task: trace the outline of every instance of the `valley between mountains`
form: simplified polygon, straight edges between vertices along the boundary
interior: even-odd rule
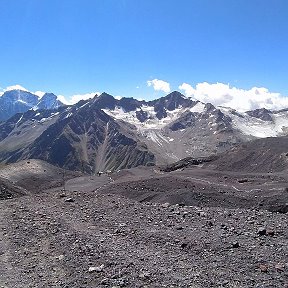
[[[11,109],[0,125],[0,287],[10,288],[35,287],[115,287],[259,287],[288,287],[288,109],[273,111],[262,109],[244,112],[197,101],[175,91],[162,98],[147,102],[129,98],[117,99],[106,93],[68,107],[56,101],[53,93],[46,96],[46,108],[40,107],[41,100],[17,91],[4,96]],[[18,102],[22,103],[23,111],[19,111]]]

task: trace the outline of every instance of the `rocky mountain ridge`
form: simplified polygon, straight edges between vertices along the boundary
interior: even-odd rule
[[[104,93],[90,100],[81,101],[72,106],[63,106],[53,110],[30,110],[22,114],[17,114],[0,125],[0,161],[9,163],[31,158],[41,159],[58,166],[69,169],[92,173],[105,170],[115,170],[143,165],[166,165],[187,157],[204,157],[223,152],[238,144],[263,137],[288,135],[288,110],[272,111],[261,109],[242,113],[226,107],[216,107],[209,103],[204,103],[186,97],[179,92],[175,91],[164,97],[151,101],[141,101],[131,98],[123,98],[119,100],[108,94]],[[47,108],[45,98],[51,99],[49,94],[42,97],[41,108]]]

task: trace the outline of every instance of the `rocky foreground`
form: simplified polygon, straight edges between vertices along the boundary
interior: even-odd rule
[[[263,287],[288,287],[288,231],[287,214],[273,213],[265,210],[253,209],[232,209],[217,207],[201,207],[150,203],[142,203],[113,194],[99,194],[97,190],[86,192],[61,191],[59,189],[41,194],[24,196],[17,198],[0,201],[0,287],[10,288],[47,287],[85,288],[106,287]]]

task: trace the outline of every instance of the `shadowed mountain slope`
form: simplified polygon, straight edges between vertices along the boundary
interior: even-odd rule
[[[274,137],[268,138],[258,139],[245,143],[233,148],[225,153],[218,156],[220,157],[211,164],[217,169],[222,170],[232,171],[253,172],[258,172],[262,173],[267,172],[271,172],[284,171],[288,169],[288,137]]]

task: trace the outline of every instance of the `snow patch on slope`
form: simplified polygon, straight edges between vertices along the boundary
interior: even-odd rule
[[[161,119],[158,119],[154,107],[146,104],[143,105],[135,111],[126,112],[122,107],[117,107],[113,110],[106,109],[102,109],[105,113],[118,120],[124,121],[136,126],[140,134],[156,143],[160,146],[163,141],[171,143],[173,140],[168,139],[167,136],[163,135],[161,129],[178,119],[184,112],[200,113],[198,114],[206,113],[206,105],[199,101],[195,106],[188,108],[180,107],[172,111],[166,110],[167,116]],[[288,134],[288,111],[276,112],[272,112],[271,114],[272,121],[264,121],[258,118],[250,116],[245,113],[240,113],[230,108],[219,106],[217,108],[232,119],[232,125],[234,129],[236,129],[245,135],[251,135],[258,138],[273,137],[280,136]],[[147,116],[147,120],[143,122],[139,121],[136,115],[137,112],[144,112]],[[209,121],[208,125],[211,126],[210,131],[217,124],[212,121],[215,116],[213,114],[209,116]],[[151,129],[151,133],[147,131]],[[202,128],[204,131],[205,127]]]
[[[105,113],[114,118],[118,120],[122,120],[134,125],[140,130],[147,129],[160,129],[171,123],[180,117],[184,112],[188,111],[200,113],[204,111],[204,103],[197,103],[194,107],[189,109],[181,107],[177,108],[172,111],[166,110],[167,116],[161,119],[157,118],[156,113],[153,106],[144,105],[140,108],[135,111],[125,112],[122,107],[117,107],[113,110],[106,109],[102,109]],[[140,122],[137,117],[136,114],[137,111],[142,111],[147,114],[148,118],[145,122]]]
[[[20,122],[23,118],[23,113],[17,122],[16,122],[15,126],[19,125],[18,124],[19,122],[20,124]]]
[[[264,121],[260,119],[250,116],[245,113],[241,113],[235,114],[230,108],[220,107],[221,111],[232,119],[232,124],[236,129],[240,130],[243,134],[250,135],[260,138],[271,137],[275,137],[288,134],[288,113],[287,111],[276,113],[271,113],[272,121]]]
[[[158,130],[147,130],[146,133],[143,133],[147,139],[151,140],[157,144],[159,146],[163,146],[164,143],[169,143],[169,141],[173,138],[166,137],[160,133],[162,132]]]
[[[115,107],[115,109],[113,110],[106,109],[102,109],[102,111],[103,111],[110,116],[118,120],[122,120],[130,123],[136,125],[140,123],[142,123],[137,119],[136,114],[136,112],[135,111],[125,112],[122,107]]]
[[[44,117],[39,120],[38,119],[38,123],[42,123],[52,120],[52,118],[60,114],[59,112],[54,112],[56,113],[51,113],[49,117],[46,118]],[[39,114],[38,112],[35,116],[35,117],[39,115]]]
[[[205,110],[205,104],[201,102],[199,102],[189,110],[191,111],[189,112],[198,113],[203,113]]]

